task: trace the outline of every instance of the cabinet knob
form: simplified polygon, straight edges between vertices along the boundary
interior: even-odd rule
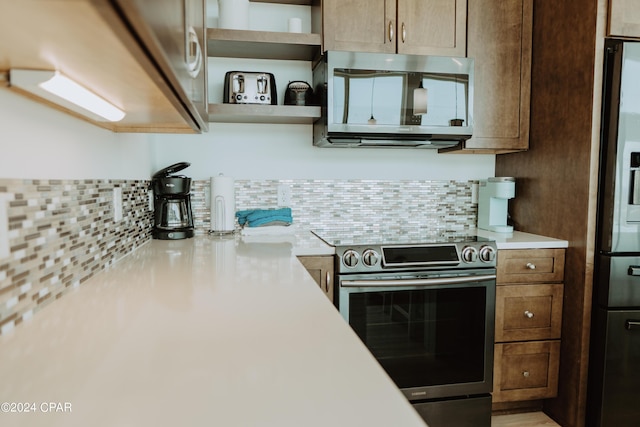
[[[402,43],[404,43],[406,39],[406,27],[404,21],[402,24],[402,31],[401,29],[402,37]]]
[[[523,371],[522,373],[523,377],[528,377],[530,376],[530,372],[528,371]]]
[[[389,41],[389,42],[393,41],[394,35],[394,26],[392,21],[389,21],[388,29]]]
[[[535,264],[531,263],[527,263],[526,266],[526,268],[531,270],[535,270],[536,268]]]
[[[530,319],[534,317],[534,313],[527,310],[523,312],[525,317]]]

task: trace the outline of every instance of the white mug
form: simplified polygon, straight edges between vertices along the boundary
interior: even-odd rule
[[[302,31],[302,23],[301,18],[297,18],[295,17],[293,18],[289,18],[288,23],[288,31],[292,33],[301,33]]]

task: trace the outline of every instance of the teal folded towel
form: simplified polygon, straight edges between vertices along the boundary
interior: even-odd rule
[[[236,216],[238,219],[238,223],[242,226],[254,227],[272,225],[288,225],[292,224],[293,220],[290,208],[281,208],[279,209],[254,209],[237,211]]]

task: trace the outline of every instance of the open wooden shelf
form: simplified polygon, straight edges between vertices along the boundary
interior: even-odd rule
[[[311,5],[313,2],[313,0],[249,0],[250,2],[267,3],[281,4],[300,5]]]
[[[209,122],[240,123],[265,123],[288,124],[313,124],[321,115],[320,107],[316,106],[267,105],[243,104],[209,104]]]
[[[247,30],[238,30],[214,28],[207,28],[207,40],[208,56],[217,57],[286,60],[296,60],[311,61],[319,57],[321,46],[321,38],[320,34],[257,31]]]

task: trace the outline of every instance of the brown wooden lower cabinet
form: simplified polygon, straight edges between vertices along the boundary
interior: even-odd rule
[[[325,293],[330,300],[333,301],[333,291],[334,260],[333,256],[298,256],[299,261],[300,261],[314,279],[318,285]]]
[[[541,406],[543,399],[556,397],[558,390],[558,378],[561,342],[562,311],[564,288],[563,284],[565,249],[526,249],[524,250],[498,250],[495,326],[493,406],[494,411],[511,411],[515,412]]]

